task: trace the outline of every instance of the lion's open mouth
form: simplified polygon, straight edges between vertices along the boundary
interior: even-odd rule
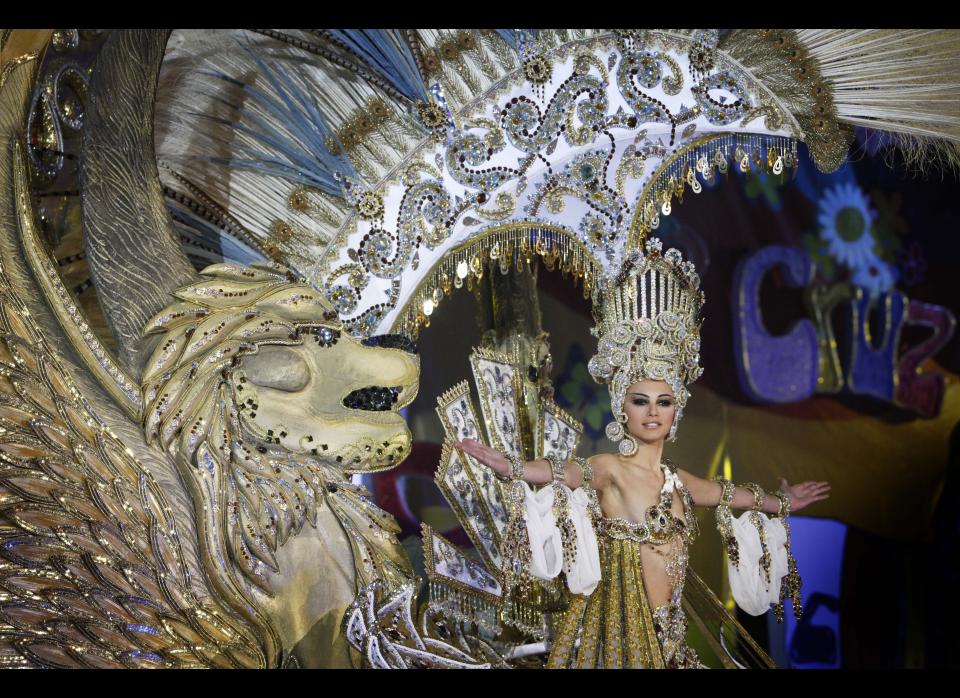
[[[388,387],[372,386],[352,391],[343,400],[343,405],[349,408],[370,411],[389,411],[397,404],[402,387]]]

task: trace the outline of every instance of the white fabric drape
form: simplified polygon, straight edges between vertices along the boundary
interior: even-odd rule
[[[554,486],[547,486],[535,493],[527,483],[523,483],[525,491],[525,517],[531,548],[530,574],[534,577],[545,580],[554,579],[563,570],[562,538],[553,512]],[[558,485],[566,489],[569,503],[569,515],[576,533],[576,560],[566,574],[568,587],[573,594],[590,594],[596,587],[601,578],[598,541],[588,511],[588,498],[583,488],[572,491],[565,485]]]
[[[780,520],[770,518],[763,514],[759,514],[762,521],[768,550],[771,558],[770,569],[770,580],[768,584],[759,562],[762,552],[758,530],[750,518],[751,511],[732,519],[733,532],[739,546],[739,564],[736,568],[728,559],[728,572],[732,594],[737,605],[751,615],[758,616],[769,610],[771,605],[779,601],[781,581],[788,571],[786,544],[787,534]]]
[[[589,502],[586,491],[581,487],[572,492],[569,496],[570,510],[570,517],[577,534],[576,560],[571,570],[567,571],[567,584],[571,593],[589,595],[597,586],[601,578],[601,572],[598,541],[588,511]]]
[[[562,568],[562,543],[552,510],[553,498],[552,488],[545,488],[535,493],[524,481],[526,523],[531,549],[530,574],[537,578],[547,580],[557,577]]]

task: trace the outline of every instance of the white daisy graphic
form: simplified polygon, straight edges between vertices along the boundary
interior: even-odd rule
[[[819,203],[818,221],[821,227],[821,236],[828,245],[829,253],[840,263],[845,265],[856,271],[876,258],[873,251],[875,241],[871,229],[877,215],[869,206],[869,202],[865,194],[854,184],[846,183],[825,191]]]
[[[852,283],[867,290],[871,297],[875,297],[892,289],[896,280],[895,270],[891,265],[876,257],[871,255],[872,258],[856,268],[851,278]]]

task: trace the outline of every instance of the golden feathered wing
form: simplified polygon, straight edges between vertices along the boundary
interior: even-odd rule
[[[27,309],[0,268],[0,665],[67,667],[263,667],[265,659],[249,628],[207,594],[204,581],[190,575],[181,544],[183,528],[175,519],[166,494],[152,474],[100,418],[76,388],[57,355],[39,333]]]

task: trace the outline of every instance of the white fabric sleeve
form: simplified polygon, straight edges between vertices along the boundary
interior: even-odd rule
[[[530,575],[536,578],[546,580],[556,578],[563,568],[563,552],[561,535],[552,510],[554,493],[552,485],[535,492],[524,482],[525,497],[524,504],[527,529],[531,547]],[[567,575],[568,587],[573,594],[591,594],[601,579],[598,541],[588,511],[589,502],[585,491],[581,487],[572,493],[566,485],[559,485],[566,488],[570,505],[569,515],[577,537],[576,547],[577,551],[575,563]]]
[[[771,558],[770,571],[770,580],[768,584],[759,562],[762,552],[759,535],[756,527],[750,520],[750,512],[746,512],[739,517],[732,518],[732,526],[739,550],[739,566],[735,567],[728,559],[728,573],[732,594],[738,606],[748,613],[755,616],[764,614],[771,606],[779,601],[781,581],[788,571],[786,544],[786,532],[781,521],[777,519],[772,519],[761,513],[767,546]]]
[[[571,593],[588,595],[593,592],[601,578],[601,572],[598,542],[588,510],[589,502],[585,489],[580,487],[568,495],[570,504],[570,517],[577,535],[576,559],[572,569],[567,573],[567,584]]]
[[[531,549],[530,575],[545,580],[553,579],[561,572],[563,563],[561,537],[552,511],[553,499],[552,487],[546,487],[535,493],[526,482],[522,482],[525,492],[525,518]]]

